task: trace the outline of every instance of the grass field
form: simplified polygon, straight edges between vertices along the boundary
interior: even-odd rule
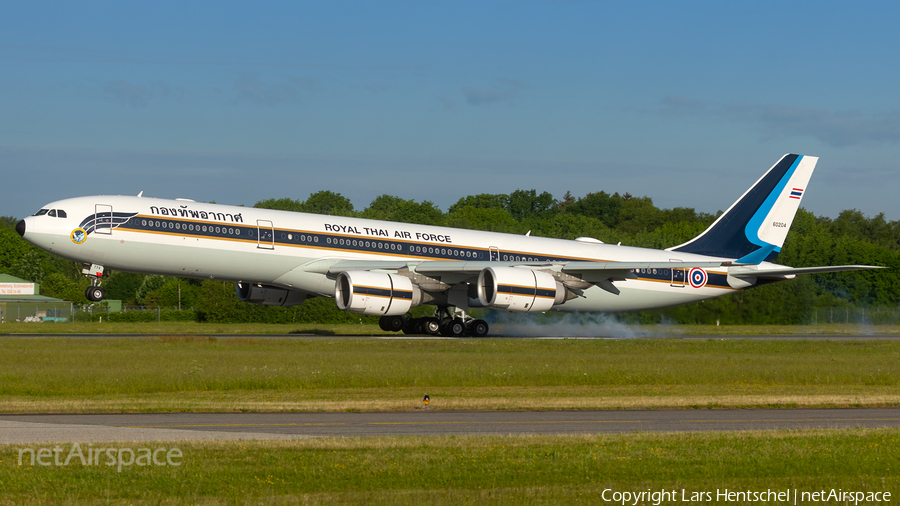
[[[861,493],[890,492],[893,504],[900,493],[900,434],[895,430],[871,430],[752,432],[695,434],[627,434],[623,435],[311,439],[301,441],[176,443],[183,454],[180,466],[107,467],[104,460],[89,466],[73,459],[68,466],[18,465],[18,446],[0,447],[0,504],[105,504],[110,503],[161,504],[603,504],[603,493],[612,498],[612,492],[658,492],[664,490],[677,494],[677,500],[664,500],[663,504],[681,502],[682,494],[729,492],[789,491],[798,493],[836,489]],[[734,499],[727,504],[752,504],[760,501]],[[63,458],[71,449],[71,445],[62,445]],[[147,446],[171,448],[174,443]],[[650,496],[640,504],[655,504]]]
[[[95,333],[206,335],[225,334],[280,334],[355,335],[380,335],[403,336],[396,333],[384,332],[376,325],[358,324],[217,324],[191,322],[75,323],[7,323],[0,324],[0,336],[7,334],[46,334]],[[729,325],[725,326],[703,325],[624,325],[613,321],[598,323],[594,320],[589,320],[584,324],[564,324],[569,337],[589,336],[598,337],[671,337],[704,335],[878,335],[885,334],[900,335],[900,325],[821,324],[817,325]],[[541,335],[542,330],[546,330],[548,335],[558,335],[554,325],[529,325],[528,335]],[[513,324],[492,324],[492,330],[504,330],[504,326],[518,331],[524,326]],[[505,333],[510,336],[521,335],[514,333]]]
[[[423,394],[431,395],[433,409],[571,409],[871,406],[900,405],[900,342],[845,340],[639,339],[587,340],[461,339],[457,340],[201,337],[194,334],[233,333],[253,334],[302,332],[380,334],[379,330],[357,326],[331,327],[165,324],[3,325],[4,332],[53,329],[74,332],[162,333],[160,338],[0,337],[0,412],[407,410],[420,406]],[[127,466],[120,472],[104,465],[41,466],[17,463],[22,445],[0,446],[0,504],[561,504],[604,504],[604,492],[675,492],[660,503],[682,502],[682,494],[772,490],[806,493],[818,491],[892,492],[891,504],[900,496],[900,435],[895,429],[669,434],[634,433],[621,435],[312,439],[293,441],[144,443],[94,446],[177,448],[184,453],[182,466]],[[677,327],[677,335],[702,335],[716,330],[739,334],[853,334],[860,328],[822,327]],[[897,333],[897,328],[875,328],[872,333]],[[738,498],[728,504],[758,503]],[[651,495],[639,504],[655,504]]]
[[[403,410],[418,407],[424,394],[431,395],[433,409],[562,409],[879,406],[900,405],[900,341],[808,340],[631,339],[627,340],[383,340],[231,338],[166,336],[131,338],[0,338],[0,412],[218,411]]]

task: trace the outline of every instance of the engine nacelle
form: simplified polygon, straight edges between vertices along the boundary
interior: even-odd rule
[[[286,306],[300,305],[307,297],[306,293],[297,291],[263,285],[244,282],[236,282],[235,286],[238,298],[244,302],[263,305]]]
[[[414,286],[409,278],[393,274],[367,271],[345,271],[338,275],[335,286],[335,299],[339,309],[355,313],[371,315],[385,315],[389,316],[405,314],[409,309],[422,303],[422,293],[418,286]]]
[[[487,267],[479,275],[477,286],[477,292],[479,301],[483,306],[519,312],[543,312],[549,310],[555,305],[565,303],[567,292],[564,286],[548,273],[529,269],[512,267]]]

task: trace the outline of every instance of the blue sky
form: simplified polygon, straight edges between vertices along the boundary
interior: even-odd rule
[[[55,199],[90,194],[137,194],[249,205],[264,198],[304,198],[320,189],[340,192],[362,209],[381,193],[434,202],[444,210],[462,196],[536,188],[560,198],[569,190],[576,196],[603,190],[649,196],[660,207],[686,206],[710,213],[724,209],[785,152],[821,156],[802,205],[814,213],[834,217],[845,208],[900,219],[898,156],[900,152],[900,6],[891,2],[594,2],[529,0],[498,2],[379,1],[375,2],[0,2],[0,215],[24,216]]]

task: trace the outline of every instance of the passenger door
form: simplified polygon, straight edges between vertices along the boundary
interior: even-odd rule
[[[113,227],[112,222],[112,205],[95,204],[94,232],[100,234],[111,235]]]
[[[258,249],[274,249],[274,227],[272,222],[268,220],[257,220],[258,230]]]

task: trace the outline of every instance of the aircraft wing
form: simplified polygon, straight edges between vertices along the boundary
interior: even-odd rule
[[[586,261],[554,262],[445,261],[369,261],[335,260],[319,271],[334,277],[342,272],[355,270],[378,271],[393,271],[408,269],[417,274],[440,280],[441,286],[454,285],[466,282],[472,283],[476,281],[480,272],[489,267],[519,267],[540,270],[556,271],[595,285],[613,294],[619,293],[613,282],[636,278],[633,269],[684,269],[697,267],[710,268],[722,267],[722,262],[597,262]],[[572,289],[579,294],[580,290]]]
[[[822,266],[797,268],[785,267],[774,269],[740,269],[730,268],[728,274],[731,276],[742,278],[756,278],[789,279],[800,274],[811,274],[860,270],[881,269],[888,267],[877,266],[855,265],[844,265],[842,266]]]
[[[706,268],[722,267],[723,262],[600,262],[582,261],[560,262],[511,262],[489,261],[369,261],[337,260],[327,266],[327,273],[335,275],[345,271],[358,270],[394,270],[409,268],[420,274],[431,276],[468,274],[475,276],[484,269],[490,267],[526,267],[536,269],[550,269],[555,267],[567,274],[602,275],[609,273],[622,273],[637,269],[661,269],[701,267]]]

